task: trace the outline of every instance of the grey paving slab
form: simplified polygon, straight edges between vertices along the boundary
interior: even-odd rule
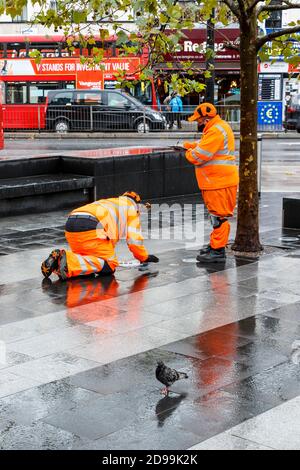
[[[1,420],[9,420],[21,425],[30,425],[48,415],[55,413],[64,412],[81,404],[85,404],[99,398],[98,394],[92,391],[80,388],[71,384],[66,381],[59,381],[38,386],[0,399],[0,410]]]
[[[40,316],[19,321],[0,326],[0,340],[5,341],[6,343],[25,340],[29,338],[33,338],[51,332],[49,331],[64,329],[73,326],[74,322],[63,311],[49,315]]]
[[[20,352],[20,353],[28,355],[34,358],[39,358],[62,352],[63,351],[68,350],[77,346],[87,344],[94,339],[96,342],[100,342],[112,332],[99,328],[93,328],[83,325],[63,328],[56,330],[27,339],[11,342],[7,346],[8,351]]]
[[[253,441],[235,436],[231,435],[228,431],[205,441],[192,447],[188,450],[204,451],[209,450],[223,450],[254,451],[266,451],[275,450],[270,447],[265,446]]]
[[[223,387],[224,390],[239,399],[245,399],[255,403],[255,415],[262,413],[267,410],[279,405],[286,401],[296,397],[300,394],[299,366],[289,362],[283,362],[283,363],[275,365],[258,374],[252,376],[240,381],[227,386]]]
[[[269,316],[287,321],[295,322],[296,323],[300,323],[300,302],[296,302],[291,304],[285,305],[277,309],[272,310],[268,312],[268,316]]]
[[[134,419],[135,413],[135,409],[127,409],[122,401],[105,397],[94,401],[91,403],[74,410],[67,411],[44,418],[43,421],[55,427],[63,429],[83,438],[93,439],[97,439],[112,433],[129,424]],[[117,413],[110,412],[113,408],[118,409]]]
[[[35,423],[30,426],[18,425],[10,421],[6,421],[0,425],[0,450],[63,450],[75,448],[84,444],[82,440],[76,436],[70,433],[46,424],[41,422]]]
[[[98,341],[92,341],[87,345],[69,349],[70,354],[93,361],[97,361],[106,364],[124,357],[128,357],[160,346],[167,343],[181,339],[187,336],[187,333],[175,331],[169,331],[153,326],[147,326],[137,330],[129,332],[125,335],[120,334],[109,337],[100,342]]]
[[[83,370],[91,369],[99,365],[99,361],[92,361],[77,357],[67,353],[58,353],[24,363],[11,367],[6,371],[11,374],[15,374],[27,380],[33,379],[40,383],[45,383],[64,378]]]
[[[231,435],[244,439],[254,440],[261,445],[273,447],[274,449],[281,450],[300,450],[300,398],[297,397],[293,399],[246,422],[237,426],[230,430]]]
[[[1,372],[4,369],[11,367],[11,366],[21,364],[28,361],[31,361],[32,359],[31,357],[23,354],[12,352],[8,352],[5,343],[3,349],[3,342],[2,345],[2,349],[0,345],[0,349],[1,351],[0,360],[0,368]]]
[[[18,375],[10,371],[5,370],[1,371],[0,380],[0,398],[5,396],[14,394],[20,391],[35,387],[41,383],[41,382],[30,376],[26,377]]]

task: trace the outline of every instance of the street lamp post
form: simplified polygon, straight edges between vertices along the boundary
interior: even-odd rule
[[[215,81],[214,60],[214,56],[215,34],[215,25],[214,27],[215,10],[213,9],[210,17],[207,22],[207,32],[206,34],[207,50],[210,49],[213,54],[210,53],[206,60],[206,71],[209,71],[211,75],[210,77],[205,79],[206,88],[205,91],[205,101],[214,104],[214,91]]]

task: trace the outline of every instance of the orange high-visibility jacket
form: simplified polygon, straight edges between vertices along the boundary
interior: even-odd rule
[[[135,258],[142,262],[148,258],[148,253],[144,245],[144,239],[141,232],[141,227],[138,206],[132,199],[125,196],[116,198],[102,199],[77,209],[72,212],[73,215],[80,213],[85,214],[89,214],[97,218],[99,222],[97,229],[97,237],[100,239],[109,239],[115,245],[121,239],[126,239],[128,247],[133,254]]]
[[[220,189],[238,185],[239,180],[238,169],[236,165],[234,152],[235,148],[234,134],[230,126],[217,115],[206,124],[203,132],[203,136],[199,142],[190,143],[185,141],[184,147],[188,149],[186,153],[187,160],[195,165],[196,177],[200,190]]]

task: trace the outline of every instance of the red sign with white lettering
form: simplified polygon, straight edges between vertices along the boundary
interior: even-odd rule
[[[85,74],[89,75],[89,82],[92,78],[92,75],[95,74],[94,80],[98,82],[103,74],[105,80],[116,80],[118,72],[124,71],[127,79],[138,79],[140,70],[141,59],[138,57],[124,57],[120,58],[110,58],[106,59],[100,64],[96,64],[91,67],[89,63],[81,63],[79,58],[44,58],[38,63],[33,59],[14,59],[5,61],[7,75],[13,76],[28,75],[40,76],[47,75],[69,75],[75,77],[79,75]]]
[[[183,30],[185,37],[180,40],[179,43],[178,51],[168,55],[165,60],[172,62],[175,60],[185,61],[183,60],[198,62],[205,62],[206,40],[206,29],[196,29],[192,30]],[[236,28],[237,29],[215,29],[215,62],[231,62],[240,60],[239,51],[230,47],[230,45],[237,46],[239,43],[240,30]]]

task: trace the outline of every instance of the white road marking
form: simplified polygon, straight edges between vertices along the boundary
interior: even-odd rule
[[[298,142],[278,142],[279,145],[286,145],[284,146],[291,145],[289,146],[294,145],[300,145],[300,141]]]

